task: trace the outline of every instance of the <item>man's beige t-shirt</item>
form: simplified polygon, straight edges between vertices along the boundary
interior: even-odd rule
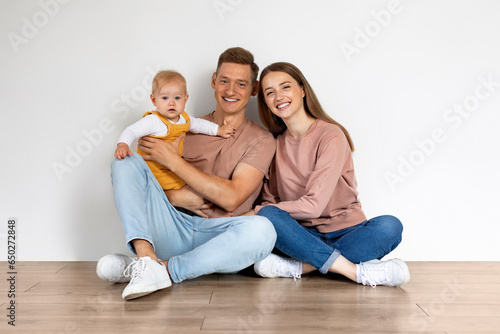
[[[274,137],[267,131],[251,120],[245,119],[244,123],[237,127],[235,134],[227,139],[216,136],[210,136],[199,134],[188,133],[185,139],[183,157],[187,161],[192,165],[205,173],[222,177],[227,179],[231,179],[233,172],[238,164],[245,163],[254,167],[263,173],[268,178],[269,167],[274,155],[276,146]],[[235,216],[251,210],[255,201],[259,195],[262,187],[262,181],[259,186],[249,198],[232,213]],[[200,118],[215,122],[211,113]]]

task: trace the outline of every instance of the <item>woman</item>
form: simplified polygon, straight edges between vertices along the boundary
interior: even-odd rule
[[[356,282],[373,286],[379,285],[396,286],[406,283],[411,278],[407,265],[399,259],[378,261],[392,250],[401,242],[402,224],[396,217],[382,216],[367,220],[363,212],[359,201],[352,157],[353,143],[347,130],[332,119],[324,112],[311,87],[299,69],[290,63],[279,62],[270,65],[261,72],[258,97],[259,111],[262,122],[277,138],[277,151],[271,168],[269,182],[264,186],[263,203],[255,208],[255,213],[268,218],[275,227],[278,237],[275,247],[290,258],[272,254],[254,265],[256,273],[264,277],[289,277],[300,278],[302,274],[317,270],[323,273],[332,272],[341,274]]]

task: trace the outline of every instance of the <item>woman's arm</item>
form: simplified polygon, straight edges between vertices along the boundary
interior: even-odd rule
[[[262,207],[273,204],[279,203],[280,200],[277,188],[276,171],[276,162],[275,157],[271,164],[269,174],[269,178],[268,182],[264,182],[261,195],[262,203],[254,208],[254,214],[258,213]]]
[[[320,217],[326,207],[329,203],[337,185],[342,176],[343,168],[347,159],[350,154],[350,149],[347,141],[345,137],[341,132],[337,134],[325,136],[318,144],[317,156],[317,160],[308,180],[305,186],[305,191],[300,197],[295,200],[289,201],[282,201],[274,205],[283,210],[288,212],[294,219],[302,220]]]

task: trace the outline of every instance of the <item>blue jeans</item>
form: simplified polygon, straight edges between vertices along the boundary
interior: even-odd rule
[[[112,165],[112,180],[116,207],[122,222],[128,247],[135,254],[131,241],[135,239],[144,239],[151,243],[159,259],[168,261],[168,268],[173,281],[178,282],[211,273],[231,273],[236,272],[264,258],[272,251],[276,238],[276,233],[272,225],[266,218],[257,216],[205,219],[197,216],[193,217],[178,211],[172,206],[158,182],[145,162],[138,153],[121,160],[115,159]]]
[[[329,268],[341,254],[351,262],[358,263],[376,259],[380,259],[397,247],[401,241],[403,227],[398,218],[391,216],[382,216],[371,219],[351,227],[329,233],[320,233],[315,227],[303,227],[286,212],[274,206],[270,205],[259,210],[258,215],[268,218],[274,225],[277,235],[276,248],[293,258],[311,265],[323,273],[327,273]]]

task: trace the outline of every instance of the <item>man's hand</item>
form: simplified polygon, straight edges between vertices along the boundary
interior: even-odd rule
[[[133,154],[130,150],[129,146],[125,143],[119,142],[121,143],[118,143],[114,156],[118,159],[121,160],[125,158],[129,155],[133,155]]]
[[[212,215],[210,216],[202,210],[209,210],[213,207],[212,203],[208,202],[200,195],[193,190],[186,184],[184,187],[178,190],[172,190],[164,191],[171,204],[176,207],[181,207],[193,212],[198,215],[205,218],[212,218]]]
[[[249,164],[242,162],[237,164],[230,179],[204,173],[184,160],[178,153],[178,146],[183,136],[179,136],[174,142],[166,142],[160,139],[148,137],[144,137],[139,140],[139,148],[150,156],[144,156],[144,160],[149,160],[157,162],[169,169],[185,182],[201,196],[226,211],[231,212],[236,211],[241,204],[245,202],[260,185],[264,176],[263,172]],[[188,208],[182,204],[178,205],[173,205]],[[198,214],[201,212],[190,210]]]
[[[228,212],[221,208],[215,205],[214,205],[211,207],[213,208],[201,210],[209,217],[207,218],[218,218],[227,217],[231,217],[234,215],[230,212]]]
[[[240,214],[240,216],[251,216],[255,215],[255,210],[253,209],[244,213]]]
[[[139,139],[138,143],[138,147],[144,152],[150,154],[143,156],[144,160],[155,161],[168,168],[171,169],[172,164],[176,162],[176,159],[182,159],[178,153],[179,149],[179,145],[181,141],[185,135],[183,134],[171,142],[169,142],[156,138],[146,136]]]

